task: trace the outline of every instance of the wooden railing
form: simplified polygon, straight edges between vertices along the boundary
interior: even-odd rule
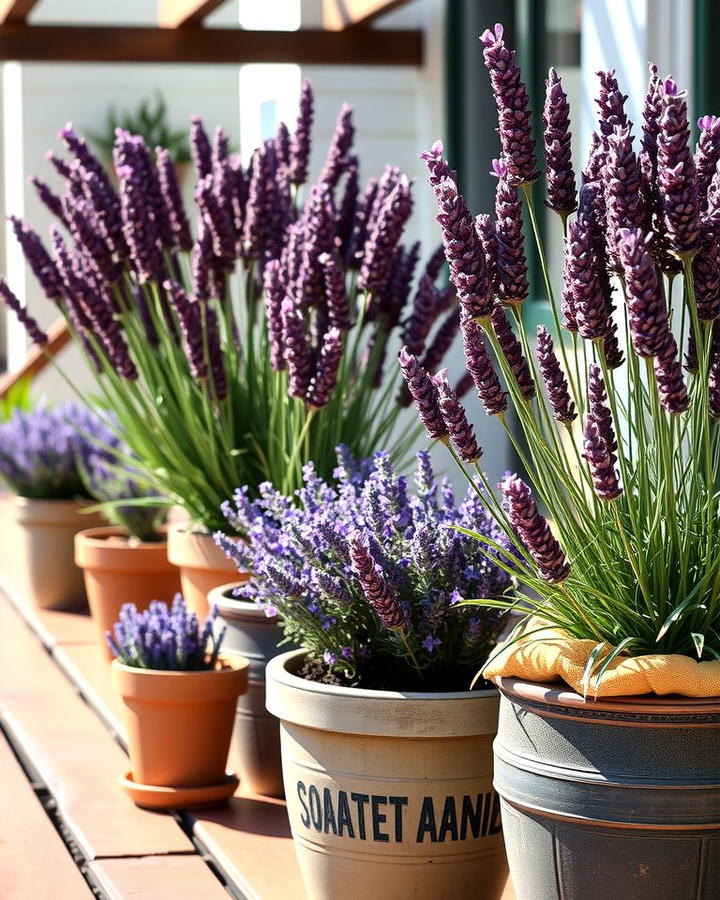
[[[26,359],[22,366],[15,371],[0,376],[0,399],[4,397],[17,383],[27,378],[33,378],[38,374],[49,364],[51,359],[65,347],[71,340],[71,334],[65,320],[61,318],[57,320],[47,329],[48,343],[42,347],[34,345],[29,349]]]

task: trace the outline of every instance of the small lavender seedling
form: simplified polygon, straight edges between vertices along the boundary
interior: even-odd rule
[[[215,635],[214,626],[217,610],[214,606],[201,627],[195,613],[188,613],[182,595],[176,594],[170,610],[165,602],[153,601],[146,611],[139,612],[133,603],[124,604],[113,632],[106,632],[107,642],[116,659],[124,665],[143,669],[175,671],[202,671],[215,669],[225,632],[225,626]]]

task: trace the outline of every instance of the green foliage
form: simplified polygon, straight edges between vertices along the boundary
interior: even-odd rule
[[[0,396],[0,422],[4,422],[9,420],[15,410],[24,412],[28,412],[34,407],[34,402],[31,397],[31,391],[32,379],[27,377],[20,380],[10,387],[4,396]]]
[[[133,134],[142,136],[148,148],[152,149],[158,146],[166,147],[174,163],[190,163],[191,157],[187,135],[184,130],[172,130],[167,120],[167,104],[160,93],[156,93],[155,97],[143,100],[135,111],[119,111],[113,106],[108,110],[104,131],[89,131],[89,137],[107,160],[111,160],[115,138],[115,129],[119,127]]]

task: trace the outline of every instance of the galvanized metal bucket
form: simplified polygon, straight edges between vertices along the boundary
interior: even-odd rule
[[[496,789],[501,798],[503,827],[511,875],[518,900],[717,900],[720,896],[720,698],[647,697],[587,700],[560,685],[542,685],[504,677],[497,682],[502,693],[498,735],[494,745]]]

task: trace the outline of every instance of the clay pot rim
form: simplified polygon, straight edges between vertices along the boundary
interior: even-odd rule
[[[208,594],[208,602],[211,607],[215,605],[222,616],[231,619],[245,620],[250,619],[260,624],[277,625],[281,621],[279,616],[268,617],[263,609],[259,608],[252,600],[244,600],[225,596],[226,591],[245,585],[248,581],[235,581],[212,589]]]
[[[472,691],[435,693],[384,691],[326,685],[300,678],[288,670],[299,666],[308,651],[301,649],[286,652],[271,659],[266,667],[266,708],[282,721],[317,730],[345,734],[408,739],[440,739],[477,736],[496,733],[500,693],[494,688]]]
[[[38,525],[51,525],[72,522],[77,531],[82,530],[82,522],[86,523],[88,527],[99,525],[102,519],[98,511],[85,514],[84,510],[94,505],[95,501],[89,498],[59,499],[52,499],[30,498],[12,494],[10,498],[16,520],[19,524]]]
[[[171,563],[182,568],[233,572],[237,572],[236,565],[232,560],[228,559],[222,549],[216,545],[211,532],[199,530],[187,523],[176,523],[169,526],[167,541],[167,556]]]
[[[594,698],[591,694],[586,698],[574,691],[563,682],[533,682],[513,677],[504,677],[498,676],[494,680],[503,695],[520,703],[526,702],[549,709],[566,707],[610,713],[619,713],[628,712],[634,714],[667,716],[709,713],[717,715],[720,711],[720,697],[695,698],[676,695],[656,695],[652,694]]]
[[[106,542],[110,538],[121,538],[123,543],[117,542],[112,545],[112,549],[119,551],[128,550],[147,551],[160,548],[164,551],[167,545],[167,526],[162,526],[156,529],[154,533],[164,536],[162,540],[152,542],[148,541],[136,541],[132,543],[130,538],[126,531],[119,526],[109,525],[85,529],[77,533],[75,541],[79,540],[93,548],[111,549]]]
[[[231,657],[221,655],[219,662],[223,667],[210,670],[181,671],[146,669],[125,665],[114,658],[111,663],[113,684],[123,697],[133,698],[147,702],[156,702],[165,704],[197,702],[202,703],[242,694],[247,690],[249,661],[240,655]]]

